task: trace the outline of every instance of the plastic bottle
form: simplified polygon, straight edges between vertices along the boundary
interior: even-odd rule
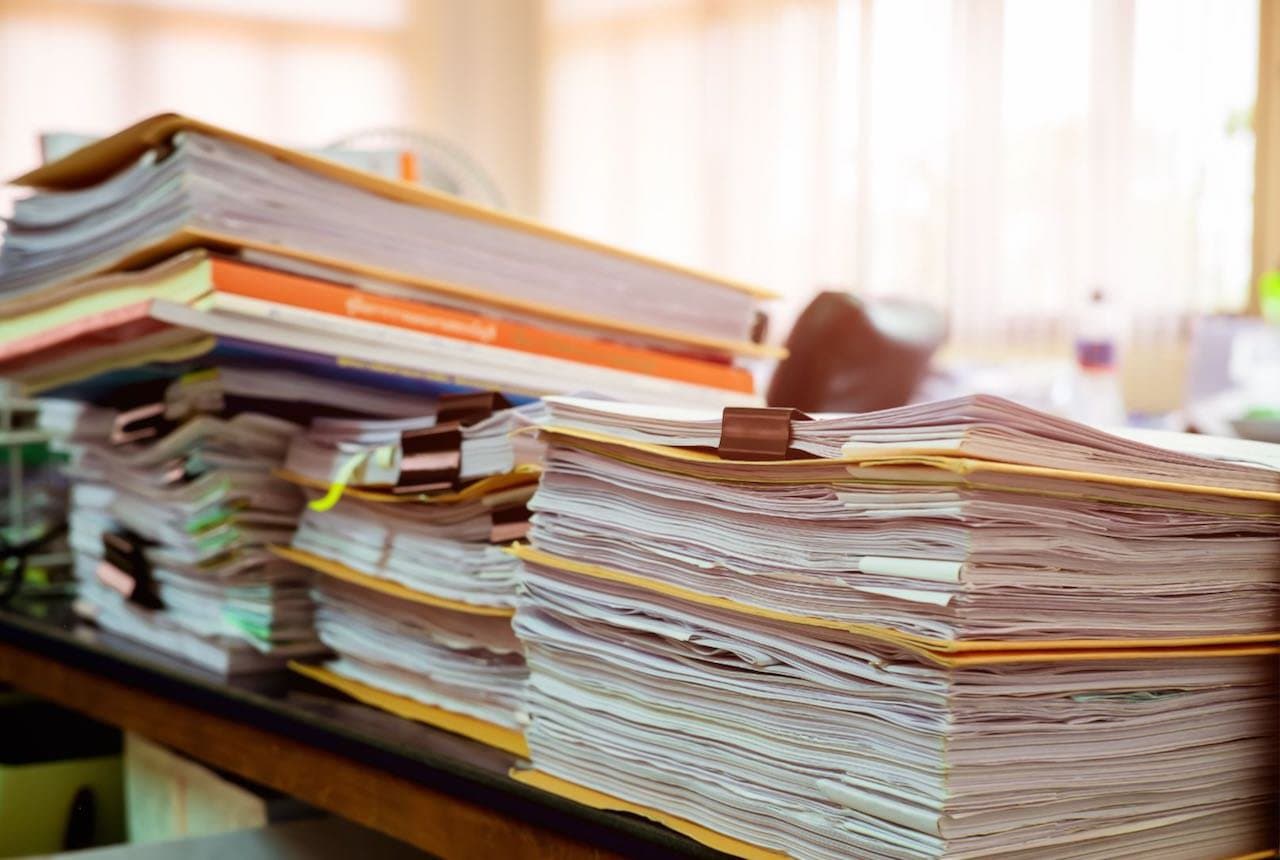
[[[1126,419],[1120,371],[1120,345],[1123,327],[1122,320],[1101,289],[1095,287],[1078,320],[1075,342],[1075,376],[1072,396],[1068,409],[1068,418],[1098,426],[1117,426],[1125,424]]]

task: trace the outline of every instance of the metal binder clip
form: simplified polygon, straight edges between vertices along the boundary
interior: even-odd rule
[[[449,489],[455,486],[460,477],[462,432],[460,424],[455,421],[425,429],[404,432],[401,437],[401,459],[398,481],[392,492],[398,494],[420,493]]]
[[[166,417],[166,404],[162,401],[139,406],[120,413],[114,418],[110,440],[115,445],[122,445],[137,441],[155,438],[166,434],[176,426],[175,422]]]
[[[120,593],[128,600],[149,609],[163,608],[163,603],[155,592],[149,563],[145,556],[146,540],[127,530],[120,531],[104,533],[102,540],[104,555],[96,570],[97,578],[105,585]]]
[[[530,513],[526,505],[522,504],[492,511],[491,518],[490,543],[504,543],[525,538],[530,526],[529,519]]]
[[[787,458],[791,440],[791,424],[793,420],[809,420],[809,416],[797,409],[774,407],[751,408],[747,407],[725,407],[723,411],[721,433],[717,453],[722,459],[754,461],[783,460]]]
[[[463,426],[469,426],[490,417],[494,412],[511,407],[511,403],[499,392],[488,391],[469,394],[454,394],[444,395],[439,398],[437,409],[437,425],[456,422]]]

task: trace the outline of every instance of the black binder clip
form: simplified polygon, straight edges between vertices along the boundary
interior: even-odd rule
[[[810,420],[808,415],[795,409],[776,407],[725,407],[722,416],[721,432],[717,453],[723,460],[766,461],[787,459],[790,451],[792,432],[792,421],[797,420]]]
[[[470,394],[443,395],[438,402],[435,427],[405,432],[401,435],[401,457],[399,477],[392,491],[397,494],[414,494],[456,488],[460,480],[461,462],[462,428],[487,419],[497,411],[511,407],[510,402],[501,394],[490,391]]]
[[[461,451],[462,435],[460,423],[455,421],[429,428],[404,432],[401,437],[401,456],[399,476],[392,492],[396,494],[411,494],[437,491],[453,488],[459,480],[461,468]]]
[[[165,435],[178,425],[166,415],[166,404],[162,401],[138,406],[120,413],[114,418],[110,440],[115,445],[122,445],[145,440],[158,438]]]
[[[501,394],[492,391],[467,394],[454,394],[444,395],[439,398],[437,408],[437,426],[457,421],[461,426],[470,426],[488,418],[496,411],[511,408],[512,404]]]
[[[527,534],[530,527],[530,512],[525,504],[520,504],[492,511],[491,516],[490,543],[506,543],[524,538]]]
[[[120,593],[128,600],[147,609],[161,609],[164,605],[156,592],[150,564],[145,555],[145,550],[151,543],[135,533],[127,530],[103,533],[104,556],[97,569],[97,578],[105,585]]]

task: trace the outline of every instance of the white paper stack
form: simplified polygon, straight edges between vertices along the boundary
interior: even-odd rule
[[[341,656],[325,665],[331,673],[392,695],[470,717],[516,732],[520,727],[518,716],[528,675],[522,651],[507,615],[476,615],[395,597],[375,590],[325,577],[315,589],[318,602],[317,629],[326,646]]]
[[[520,703],[527,674],[520,645],[511,629],[520,564],[504,547],[528,531],[526,503],[533,493],[540,470],[530,460],[538,453],[528,434],[512,437],[512,430],[540,415],[541,405],[498,409],[462,420],[447,397],[434,414],[403,421],[316,420],[291,445],[282,474],[308,488],[311,499],[289,548],[279,553],[322,574],[317,589],[320,637],[339,657],[308,674],[374,704],[521,752]],[[476,722],[457,724],[457,714]]]
[[[1216,460],[1184,453],[1194,442],[1155,449],[990,398],[975,398],[863,415],[783,418],[781,453],[769,460],[733,461],[712,453],[721,442],[721,416],[553,399],[544,436],[549,443],[544,480],[537,495],[516,627],[529,655],[532,770],[521,778],[583,801],[643,813],[739,855],[832,858],[1230,858],[1265,850],[1272,835],[1277,742],[1274,659],[1280,603],[1280,474],[1265,468],[1275,450],[1232,451]],[[768,436],[770,423],[762,419],[748,430]]]
[[[324,653],[314,631],[308,571],[273,555],[268,548],[291,540],[304,499],[301,490],[274,474],[308,415],[334,411],[321,404],[338,402],[379,416],[421,406],[286,372],[222,369],[189,374],[171,383],[151,385],[157,399],[122,412],[66,401],[46,401],[40,423],[57,436],[72,458],[67,470],[72,481],[70,535],[79,587],[78,611],[100,626],[225,674],[279,668],[290,658]]]
[[[109,439],[81,442],[73,447],[70,536],[80,588],[77,610],[106,629],[175,653],[213,670],[228,673],[280,667],[287,658],[321,650],[313,631],[305,571],[271,556],[265,547],[291,535],[302,499],[296,489],[270,475],[297,426],[270,416],[244,413],[229,420],[204,415],[192,418],[156,442],[114,447]],[[116,534],[141,547],[146,571],[127,569],[108,557],[105,539]]]
[[[291,544],[295,549],[329,559],[367,575],[448,600],[488,607],[514,607],[519,561],[490,539],[501,526],[494,521],[494,509],[481,498],[449,504],[412,504],[378,503],[348,497],[327,511],[305,510]],[[519,496],[532,496],[533,486],[526,484]]]
[[[465,285],[522,306],[554,305],[601,317],[626,319],[635,324],[745,340],[754,322],[758,296],[720,280],[626,255],[436,195],[376,180],[328,162],[294,156],[288,164],[265,146],[214,128],[173,132],[161,116],[148,121],[155,137],[169,137],[168,150],[146,149],[129,165],[117,155],[134,145],[139,126],[54,166],[60,182],[70,173],[77,190],[41,193],[20,200],[7,223],[5,251],[0,258],[0,293],[19,295],[58,286],[113,267],[186,233],[204,241],[299,253],[326,261],[344,261],[438,283]],[[88,167],[92,161],[107,162],[118,173],[103,181],[102,166]]]
[[[231,595],[210,593],[202,573],[228,553],[270,546],[273,555],[320,572],[320,635],[339,655],[331,665],[299,664],[292,668],[381,707],[523,753],[513,681],[525,672],[511,637],[497,634],[514,613],[519,565],[501,549],[527,532],[529,498],[541,457],[534,435],[512,433],[537,417],[543,395],[581,391],[654,403],[757,404],[756,372],[783,351],[761,343],[767,290],[648,258],[182,117],[160,114],[16,179],[29,189],[5,221],[0,271],[0,374],[24,390],[113,406],[123,412],[125,452],[93,446],[80,457],[79,530],[85,552],[119,528],[147,537],[173,616],[195,635],[209,634],[208,609]],[[189,377],[161,414],[119,402],[117,380],[180,374],[212,365],[226,372],[217,382]],[[309,507],[295,539],[284,527],[296,510],[273,505],[279,478],[306,492]],[[261,414],[307,430],[292,446],[258,448],[273,432],[254,417]],[[83,566],[87,605],[108,606],[90,558]],[[72,410],[50,418],[81,434],[94,416]],[[381,608],[399,621],[376,635],[370,621]],[[150,618],[127,597],[117,614]],[[437,622],[440,612],[456,613],[456,628]],[[476,624],[470,640],[440,633],[467,629]],[[342,380],[343,388],[316,388],[321,380]]]
[[[313,421],[307,434],[298,438],[290,447],[284,467],[286,471],[314,484],[329,485],[336,483],[375,487],[390,487],[402,483],[402,473],[411,467],[401,443],[405,437],[440,429],[434,407],[404,419],[375,421],[354,419],[320,418]],[[457,427],[461,436],[456,480],[442,483],[467,483],[540,465],[542,448],[530,434],[512,435],[520,428],[533,426],[546,411],[540,400],[521,407],[498,409],[486,418]]]

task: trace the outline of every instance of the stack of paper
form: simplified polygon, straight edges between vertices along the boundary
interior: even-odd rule
[[[161,115],[18,179],[41,191],[16,202],[0,254],[0,373],[38,391],[117,367],[207,353],[227,339],[316,356],[341,369],[358,367],[426,376],[447,384],[530,395],[586,391],[644,402],[681,402],[704,406],[754,400],[753,376],[740,359],[777,354],[751,340],[759,331],[760,290],[620,251],[306,154],[285,150],[181,117]]]
[[[1215,460],[1186,453],[1196,443],[1168,438],[1160,449],[981,397],[855,416],[721,415],[553,398],[544,434],[549,443],[544,480],[529,507],[535,511],[516,622],[530,664],[531,782],[601,806],[639,811],[743,856],[910,858],[1229,858],[1264,850],[1272,836],[1277,743],[1274,688],[1280,602],[1280,473],[1267,468],[1275,449],[1214,451]],[[745,451],[756,460],[719,457],[716,449]]]
[[[527,673],[521,648],[509,624],[515,605],[519,563],[504,547],[527,533],[528,503],[539,475],[529,435],[512,436],[511,430],[540,416],[542,405],[498,409],[487,415],[472,410],[464,422],[446,398],[439,413],[407,421],[318,420],[292,443],[282,475],[310,489],[313,498],[288,549],[278,554],[323,574],[317,587],[319,637],[340,657],[308,674],[365,700],[521,753],[527,750],[520,734],[520,705]]]
[[[50,405],[44,423],[63,427],[72,459],[67,471],[72,480],[70,536],[79,588],[78,611],[104,628],[170,652],[218,672],[233,673],[280,667],[291,657],[322,651],[314,632],[305,570],[272,557],[266,547],[292,534],[303,499],[297,489],[272,475],[298,426],[272,412],[192,409],[183,383],[176,384],[153,406],[115,414],[93,409],[71,410]],[[209,393],[212,373],[194,383]],[[255,404],[265,411],[271,401]]]
[[[517,430],[533,426],[544,412],[539,401],[519,408],[498,409],[482,419],[457,426],[457,476],[427,478],[428,483],[408,477],[415,465],[413,453],[406,457],[401,441],[407,438],[427,441],[440,437],[441,426],[434,409],[430,413],[400,420],[382,421],[363,421],[355,419],[316,419],[306,435],[293,440],[284,469],[301,481],[326,486],[336,483],[378,487],[398,486],[401,491],[437,490],[486,478],[518,472],[524,474],[540,465],[543,451],[532,435],[514,435]],[[446,450],[453,452],[452,441]]]
[[[191,373],[171,383],[146,384],[115,392],[111,400],[136,404],[128,410],[113,410],[73,401],[42,400],[39,423],[70,456],[71,500],[70,535],[79,587],[78,611],[103,627],[226,674],[281,667],[290,658],[324,651],[314,631],[306,570],[273,557],[268,548],[292,537],[303,500],[300,490],[273,474],[283,460],[290,440],[313,415],[349,415],[354,408],[379,416],[421,408],[421,404],[284,372],[261,370],[251,375],[228,369]]]
[[[524,534],[540,453],[534,436],[511,433],[537,416],[541,396],[579,392],[634,401],[714,407],[754,403],[757,362],[780,352],[760,344],[762,290],[608,247],[425,190],[168,114],[82,148],[17,180],[34,191],[17,202],[0,247],[0,372],[24,391],[109,406],[153,435],[118,433],[114,449],[100,428],[77,457],[76,519],[86,599],[104,624],[155,617],[197,636],[245,635],[274,654],[285,653],[284,612],[274,601],[300,593],[294,579],[248,594],[276,565],[224,570],[219,553],[273,553],[324,573],[315,591],[319,637],[340,655],[330,666],[299,669],[376,704],[517,749],[517,689],[526,669],[509,629],[519,566],[502,548]],[[144,539],[166,607],[161,613],[110,593],[95,565],[109,553],[102,541],[119,528]],[[161,414],[119,398],[121,389],[175,381]],[[77,433],[92,416],[67,413],[58,419]],[[295,539],[291,527],[305,495],[310,504]],[[494,392],[503,397],[478,414],[476,403]],[[396,618],[382,630],[372,619]]]

